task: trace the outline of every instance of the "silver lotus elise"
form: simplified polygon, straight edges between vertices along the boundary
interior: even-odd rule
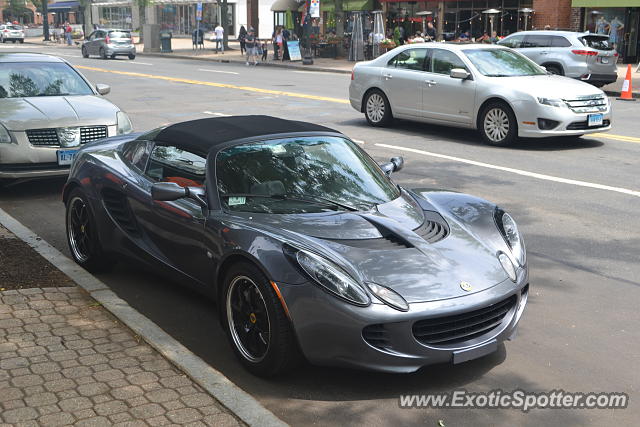
[[[88,142],[112,136],[131,133],[132,127],[129,117],[116,106],[101,96],[109,93],[110,88],[106,85],[93,86],[65,60],[52,56],[37,54],[12,53],[0,55],[0,180],[64,175],[68,174],[69,166],[78,148]]]

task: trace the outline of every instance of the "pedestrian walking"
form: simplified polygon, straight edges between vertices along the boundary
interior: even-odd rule
[[[222,54],[224,54],[224,29],[221,25],[217,24],[214,30],[216,39],[216,52],[217,54],[220,47],[221,49]]]
[[[241,55],[244,55],[246,51],[246,41],[247,31],[243,24],[239,31],[238,40],[240,44]]]
[[[283,38],[282,29],[281,27],[277,27],[275,32],[274,39],[274,60],[278,60],[283,53]]]
[[[253,65],[257,65],[257,47],[256,45],[257,43],[254,30],[251,26],[248,31],[247,35],[245,39],[246,45],[246,53],[247,59],[246,64],[247,66],[253,63]]]
[[[65,38],[67,45],[71,46],[72,44],[72,32],[73,30],[71,26],[67,21],[64,26],[65,36]]]

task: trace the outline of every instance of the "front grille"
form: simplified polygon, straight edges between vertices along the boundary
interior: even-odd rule
[[[103,199],[105,207],[115,222],[120,225],[121,228],[132,235],[138,235],[139,231],[136,224],[135,218],[132,212],[126,196],[122,193],[116,190],[105,188],[102,192]]]
[[[565,99],[563,100],[572,111],[576,113],[590,113],[605,112],[607,109],[607,100],[605,96],[601,95],[592,95],[588,96],[584,96],[571,99]]]
[[[30,129],[25,132],[29,140],[32,145],[41,146],[59,146],[59,141],[56,129],[51,128],[49,129]]]
[[[56,128],[46,128],[42,129],[30,129],[25,132],[31,145],[38,146],[60,146],[60,144]],[[82,144],[98,140],[108,136],[107,126],[87,126],[85,127],[80,127],[80,142]]]
[[[567,126],[567,130],[581,130],[596,129],[609,126],[610,124],[610,120],[603,120],[603,124],[599,126],[588,126],[588,121],[583,121],[573,122]]]
[[[390,340],[389,340],[387,331],[383,324],[376,324],[372,325],[369,325],[363,328],[362,335],[365,341],[372,346],[378,348],[382,349],[386,349],[391,348]]]
[[[91,127],[80,127],[80,133],[81,143],[85,143],[101,139],[107,137],[107,126],[95,126]]]
[[[469,312],[456,315],[438,318],[428,319],[418,321],[412,326],[414,336],[420,343],[428,345],[447,345],[460,343],[480,336],[486,334],[499,327],[509,312],[515,305],[518,298],[514,295],[509,298],[487,307]]]
[[[69,169],[68,165],[59,166],[56,162],[47,162],[45,163],[24,163],[4,164],[0,164],[0,171],[5,172],[18,172],[31,171],[54,170],[64,170]]]

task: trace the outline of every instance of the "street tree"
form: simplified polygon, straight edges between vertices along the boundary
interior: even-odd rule
[[[139,15],[139,38],[141,43],[143,43],[143,25],[147,23],[146,20],[146,7],[151,4],[151,0],[133,0],[135,5],[138,7]]]

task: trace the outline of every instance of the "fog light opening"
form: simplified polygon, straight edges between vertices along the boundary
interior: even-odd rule
[[[554,120],[546,119],[542,118],[538,118],[538,125],[539,129],[544,130],[549,130],[553,129],[559,125],[559,122]]]

